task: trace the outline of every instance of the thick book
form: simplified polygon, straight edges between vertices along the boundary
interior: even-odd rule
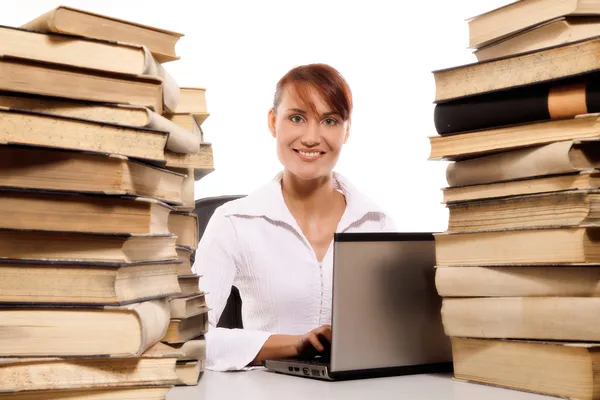
[[[103,72],[80,68],[62,66],[57,64],[28,60],[0,55],[0,90],[4,91],[56,97],[70,99],[91,101],[105,103],[115,103],[139,105],[150,108],[162,115],[164,96],[168,99],[168,94],[163,92],[163,79],[158,77],[142,75],[137,76]]]
[[[201,338],[194,339],[181,343],[173,343],[168,345],[174,349],[181,354],[178,358],[178,361],[198,361],[206,359],[206,339],[203,337],[199,337]]]
[[[600,387],[596,371],[600,353],[600,344],[594,343],[502,340],[487,340],[464,338],[451,338],[455,380],[482,384],[572,399],[593,400],[600,398]],[[510,393],[505,398],[511,398]]]
[[[591,264],[600,263],[600,227],[546,227],[535,229],[522,229],[459,233],[451,234],[445,233],[435,234],[436,262],[438,266],[471,266],[516,265]]]
[[[199,240],[199,231],[198,218],[196,214],[183,212],[171,211],[168,217],[168,231],[177,236],[176,245],[193,249],[197,248]]]
[[[130,358],[122,358],[110,357],[105,358],[93,357],[69,358],[0,358],[0,382],[3,382],[0,392],[11,393],[15,394],[30,391],[81,390],[117,388],[144,386],[172,386],[178,382],[179,378],[176,372],[176,363],[180,353],[176,350],[159,342],[155,344],[139,356]]]
[[[112,124],[61,116],[54,114],[43,113],[0,107],[0,142],[7,144],[12,144],[59,148],[63,149],[110,153],[152,161],[163,162],[165,158],[164,149],[167,141],[168,133],[163,131]]]
[[[600,341],[600,324],[597,317],[600,312],[600,297],[489,297],[487,298],[444,298],[442,302],[442,319],[445,333],[449,336],[481,338],[554,340],[573,341]]]
[[[600,173],[595,170],[583,172],[538,177],[533,179],[525,178],[486,184],[481,184],[443,188],[443,203],[449,204],[454,202],[458,202],[497,198],[495,199],[505,198],[511,196],[567,191],[574,190],[591,190],[600,189]]]
[[[555,46],[580,40],[600,35],[600,16],[574,16],[572,17],[562,17],[540,24],[514,35],[509,36],[504,39],[478,49],[474,53],[478,61],[486,61],[492,59],[510,56],[549,47]]]
[[[0,357],[69,357],[80,356],[139,357],[163,337],[169,325],[169,307],[166,298],[122,306],[76,307],[46,307],[42,306],[0,307],[0,318],[3,328],[3,334],[0,338]]]
[[[176,372],[178,379],[177,386],[194,386],[198,384],[201,375],[204,370],[204,360],[200,360],[198,361],[177,361],[176,366]]]
[[[186,212],[193,212],[195,208],[195,183],[196,179],[195,172],[194,168],[172,168],[171,166],[168,170],[184,175],[184,179],[182,184],[181,193],[181,200],[183,204],[175,207],[177,211]]]
[[[31,189],[65,192],[92,193],[98,194],[142,196],[156,199],[172,205],[181,205],[183,201],[182,194],[182,186],[185,175],[131,160],[126,157],[101,153],[97,153],[17,146],[2,145],[0,149],[0,187],[8,188]]]
[[[178,266],[177,275],[193,275],[192,266],[192,257],[194,253],[193,249],[181,246],[176,246],[177,258],[180,263]]]
[[[144,45],[151,51],[158,61],[163,62],[178,60],[175,50],[175,45],[183,34],[116,18],[65,6],[60,6],[21,26],[23,28],[43,32],[54,32],[91,38]]]
[[[190,168],[194,169],[195,180],[197,180],[211,172],[214,171],[214,162],[212,144],[205,142],[201,142],[197,152],[185,154],[177,153],[168,150],[164,152],[164,157],[166,161],[166,166],[170,168]]]
[[[129,387],[117,388],[95,389],[84,389],[40,391],[29,391],[14,393],[0,393],[0,399],[21,400],[165,400],[167,393],[171,390],[172,386],[146,386],[144,387]]]
[[[469,47],[478,48],[498,41],[508,36],[513,35],[529,28],[560,17],[573,16],[600,15],[600,4],[594,1],[582,0],[529,0],[525,1],[517,1],[507,5],[490,11],[472,18],[468,21],[469,31]]]
[[[572,119],[559,120],[527,124],[461,134],[430,137],[430,159],[461,160],[507,151],[529,146],[543,145],[559,141],[591,139],[596,139],[600,138],[599,114],[591,114]]]
[[[11,260],[1,260],[0,265],[0,302],[19,304],[77,304],[90,305],[94,304],[113,305],[121,305],[169,296],[178,296],[181,292],[177,277],[178,263],[146,263],[113,265],[89,263],[33,262],[26,262]]]
[[[171,318],[176,319],[183,319],[208,311],[204,293],[203,293],[186,296],[179,295],[171,298],[169,302],[171,314]]]
[[[448,164],[446,171],[446,180],[450,187],[500,182],[526,178],[572,173],[592,170],[600,167],[600,140],[575,140],[556,142],[540,146],[536,146],[513,150]]]
[[[0,229],[44,230],[69,232],[157,235],[170,233],[170,214],[173,209],[165,204],[148,198],[136,198],[75,194],[61,194],[32,190],[0,190]]]
[[[167,331],[161,341],[168,343],[182,343],[205,334],[208,330],[208,311],[203,313],[197,314],[191,317],[183,319],[171,319]]]
[[[542,121],[569,118],[584,114],[600,112],[600,74],[594,73],[583,77],[555,81],[502,91],[478,95],[467,98],[436,104],[434,110],[434,123],[438,134],[445,135]]]
[[[438,294],[443,297],[600,297],[600,268],[593,266],[586,267],[569,265],[570,266],[516,266],[494,267],[436,267],[435,282]]]
[[[191,274],[189,275],[179,275],[178,278],[181,291],[180,297],[186,297],[198,295],[203,293],[199,286],[200,276],[195,274]]]
[[[99,234],[47,231],[13,230],[0,230],[0,259],[15,259],[37,261],[64,261],[62,262],[121,264],[144,262],[173,261],[177,259],[177,254],[175,248],[175,237],[171,235],[129,235]]]
[[[449,219],[447,233],[469,232],[525,228],[531,229],[543,227],[562,226],[600,226],[600,191],[577,190],[579,191],[572,191],[520,196],[498,199],[492,199],[446,204],[449,211]]]
[[[470,64],[436,71],[433,72],[436,86],[435,102],[443,102],[463,98],[480,94],[515,88],[572,77],[600,70],[600,66],[597,61],[600,54],[600,36],[584,40],[511,57]]]
[[[208,113],[206,98],[206,88],[184,87],[180,87],[180,95],[179,102],[176,108],[169,113],[174,114],[189,114],[198,115],[198,119],[204,118],[202,117]]]

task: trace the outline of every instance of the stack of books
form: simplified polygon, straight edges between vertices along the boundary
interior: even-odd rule
[[[163,343],[171,335],[172,310],[181,311],[181,296],[192,292],[179,276],[187,274],[194,241],[195,218],[188,213],[193,210],[194,182],[213,170],[211,145],[203,140],[200,126],[207,116],[204,89],[181,89],[160,63],[178,59],[173,49],[180,34],[67,7],[59,7],[20,27],[0,27],[0,247],[0,380],[0,398],[53,399],[65,398],[162,399],[173,385],[190,382],[189,371],[182,380],[175,365],[192,357],[203,367],[203,346],[176,349]],[[198,276],[187,280],[195,285],[198,294]]]
[[[436,287],[443,299],[442,314],[445,331],[452,341],[455,375],[457,379],[577,399],[600,399],[598,376],[594,374],[595,356],[600,348],[600,324],[596,321],[600,307],[600,219],[597,214],[600,191],[600,106],[600,37],[587,37],[570,24],[600,25],[600,7],[583,1],[522,0],[469,21],[471,42],[480,58],[494,49],[494,57],[472,64],[434,72],[436,83],[435,124],[439,135],[430,138],[431,158],[449,160],[444,200],[449,210],[448,231],[436,235]],[[548,30],[550,26],[563,26],[565,34],[551,38],[535,32]]]

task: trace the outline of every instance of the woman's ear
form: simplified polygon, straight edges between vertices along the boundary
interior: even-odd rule
[[[276,132],[275,127],[276,117],[275,112],[273,108],[271,108],[268,113],[268,124],[269,130],[274,138],[276,137]]]
[[[352,120],[348,119],[347,124],[345,131],[345,134],[343,142],[345,145],[346,143],[349,138],[350,134],[351,121]]]

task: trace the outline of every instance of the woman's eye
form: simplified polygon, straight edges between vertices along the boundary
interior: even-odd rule
[[[337,125],[338,121],[336,119],[332,118],[327,118],[323,121],[325,125],[332,126]]]
[[[294,115],[289,118],[290,121],[296,123],[300,123],[304,121],[304,120],[301,116],[297,115]]]

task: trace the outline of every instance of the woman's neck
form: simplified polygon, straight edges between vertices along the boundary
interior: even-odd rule
[[[298,178],[288,171],[284,171],[282,179],[282,191],[284,199],[290,210],[300,212],[306,215],[317,215],[330,212],[332,202],[340,195],[334,187],[333,175],[312,180],[304,180]]]

